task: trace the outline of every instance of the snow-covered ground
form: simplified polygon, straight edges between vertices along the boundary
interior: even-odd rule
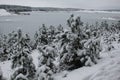
[[[12,14],[3,9],[0,9],[0,16],[8,16],[12,15]]]
[[[7,61],[3,62],[0,62],[0,66],[3,73],[3,77],[4,77],[8,80],[10,80],[10,77],[12,72],[11,65],[11,61]]]
[[[115,45],[115,49],[109,52],[103,51],[105,52],[101,52],[101,59],[97,62],[99,63],[90,67],[84,67],[74,70],[70,72],[66,71],[59,73],[58,73],[54,75],[55,79],[56,80],[120,80],[120,51],[119,47],[120,49],[120,44],[115,44],[114,47]],[[4,77],[8,79],[6,80],[10,80],[10,75],[12,74],[11,65],[11,61],[4,61],[6,62],[1,62],[0,65]],[[31,55],[33,58],[33,62],[35,65],[37,69],[38,63],[38,57],[40,54],[41,53],[37,50],[34,50]]]

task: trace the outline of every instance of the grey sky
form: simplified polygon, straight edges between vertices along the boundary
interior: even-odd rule
[[[114,8],[120,9],[120,0],[0,0],[0,4],[15,4],[20,5],[33,6],[48,7],[69,7],[80,8],[95,9],[106,9],[107,8],[112,9],[116,9]]]

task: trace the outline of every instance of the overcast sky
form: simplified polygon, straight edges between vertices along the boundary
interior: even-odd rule
[[[0,4],[11,4],[20,5],[33,6],[38,7],[36,6],[45,7],[72,7],[70,8],[74,7],[72,8],[78,8],[93,9],[117,9],[115,8],[120,9],[120,0],[0,0]]]

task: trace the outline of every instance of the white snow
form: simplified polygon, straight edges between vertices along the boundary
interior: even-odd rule
[[[32,54],[31,55],[33,59],[33,63],[35,64],[36,70],[39,64],[38,61],[38,57],[42,54],[37,50],[32,51]]]
[[[25,80],[29,80],[22,74],[20,74],[14,79],[17,80],[20,78],[24,79]]]
[[[3,73],[3,77],[4,77],[8,80],[10,80],[10,77],[13,71],[12,72],[11,65],[11,61],[6,61],[4,62],[0,62],[0,66]]]
[[[12,14],[3,9],[0,9],[0,16],[7,16],[12,15]]]
[[[105,53],[108,54],[109,55],[107,55],[103,55],[104,59],[101,59],[103,60],[99,63],[102,64],[104,65],[100,68],[100,69],[95,72],[97,73],[95,73],[90,77],[89,78],[89,80],[120,80],[120,74],[119,76],[120,72],[120,50],[115,50],[111,51],[109,54],[108,53]],[[87,80],[88,80],[88,79],[84,79]]]

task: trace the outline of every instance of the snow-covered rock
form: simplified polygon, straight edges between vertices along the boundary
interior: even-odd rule
[[[12,15],[12,14],[3,9],[0,9],[0,16],[7,16]]]

